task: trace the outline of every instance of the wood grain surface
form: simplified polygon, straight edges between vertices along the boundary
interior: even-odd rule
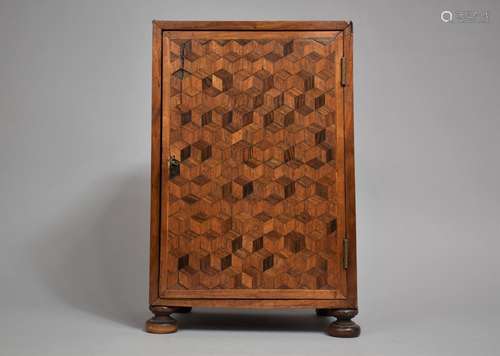
[[[352,111],[352,28],[347,22],[189,22],[155,21],[153,25],[153,91],[150,304],[181,306],[296,307],[341,308],[357,307],[354,193],[354,165]],[[348,270],[342,268],[343,240],[347,236],[350,241]],[[344,55],[347,59],[347,85],[342,87],[340,61]]]

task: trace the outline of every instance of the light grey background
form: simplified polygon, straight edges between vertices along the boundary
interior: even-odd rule
[[[177,1],[0,1],[0,355],[137,355],[141,354],[200,355],[493,355],[499,353],[500,271],[500,209],[499,24],[499,1],[335,1],[331,0]],[[248,312],[197,310],[193,314],[180,317],[180,331],[173,335],[149,335],[140,330],[149,313],[147,307],[150,135],[151,19],[351,19],[355,25],[355,109],[359,282],[361,338],[350,340],[333,339],[321,333],[328,321],[316,318],[312,311]],[[439,14],[444,10],[489,10],[490,24],[443,24]]]

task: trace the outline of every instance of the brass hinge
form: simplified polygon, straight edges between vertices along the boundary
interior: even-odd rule
[[[346,86],[347,84],[347,58],[345,57],[341,57],[341,84],[342,86]]]
[[[346,269],[348,268],[348,262],[349,245],[349,241],[346,236],[343,241],[343,268]]]

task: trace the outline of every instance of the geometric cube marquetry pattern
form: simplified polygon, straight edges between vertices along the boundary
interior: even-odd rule
[[[335,158],[336,126],[335,69],[335,39],[256,40],[170,40],[170,154],[178,160],[180,169],[169,178],[168,254],[167,281],[169,289],[237,289],[248,288],[271,289],[333,289],[337,287],[332,271],[340,255],[333,247],[337,238],[336,183],[337,174]]]

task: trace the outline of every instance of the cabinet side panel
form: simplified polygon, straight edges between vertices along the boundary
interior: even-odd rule
[[[347,274],[348,292],[347,299],[352,301],[353,307],[357,307],[357,276],[356,253],[356,225],[355,202],[355,173],[354,150],[354,126],[353,103],[353,41],[352,22],[349,27],[344,31],[344,53],[347,60],[347,69],[346,74],[347,84],[344,88],[345,142],[345,172],[346,194],[346,220],[347,236],[349,240],[349,251],[348,255],[349,263]]]
[[[159,294],[158,289],[159,267],[159,236],[160,218],[161,164],[161,74],[162,30],[157,24],[153,23],[152,44],[152,114],[151,137],[151,184],[150,227],[150,266],[149,283],[150,287],[149,294],[150,305],[158,298]]]

